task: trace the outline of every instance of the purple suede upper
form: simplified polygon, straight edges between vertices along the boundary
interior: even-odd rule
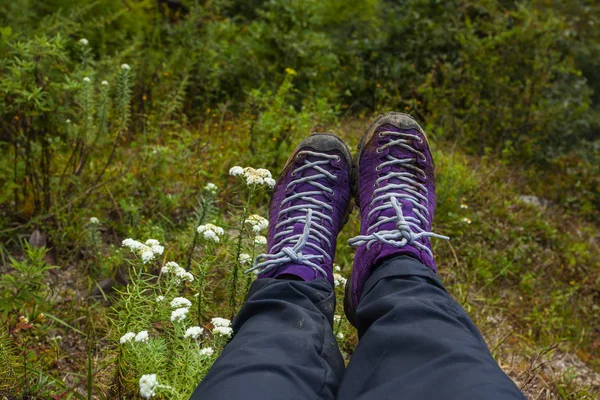
[[[391,117],[375,123],[367,133],[375,131],[363,146],[358,163],[358,201],[362,217],[361,224],[361,235],[373,233],[367,230],[380,216],[391,217],[395,215],[395,211],[391,206],[374,213],[368,218],[369,210],[382,204],[385,200],[380,200],[375,204],[371,205],[372,199],[383,193],[374,194],[377,179],[393,170],[395,172],[410,172],[414,180],[424,185],[429,193],[414,188],[427,198],[427,202],[421,200],[420,204],[426,206],[429,212],[429,219],[423,229],[430,232],[435,206],[434,165],[424,132],[410,116],[403,116],[400,123],[396,123]],[[351,306],[355,310],[361,295],[364,284],[371,274],[374,267],[388,257],[398,255],[407,255],[415,258],[437,273],[435,261],[427,252],[409,244],[399,248],[377,241],[367,250],[367,244],[359,245],[355,257],[351,280]],[[380,137],[380,133],[386,131],[408,133],[418,136],[421,140],[411,140],[410,145],[425,155],[425,161],[414,153],[397,145],[386,148],[378,153],[376,149],[399,137],[387,136]],[[388,154],[399,159],[416,159],[414,165],[425,172],[425,177],[415,171],[404,166],[396,165],[387,166],[378,171],[377,167],[386,160]],[[396,197],[401,205],[403,215],[415,217],[412,202]],[[376,230],[396,230],[395,221],[380,225]],[[430,248],[429,238],[424,237],[418,241]],[[401,184],[405,183],[396,178],[390,178],[391,183]],[[388,180],[382,180],[377,187],[382,187],[389,183]],[[397,193],[401,193],[402,189],[393,189]]]
[[[318,190],[314,186],[307,183],[294,184],[288,187],[289,183],[301,177],[318,175],[320,173],[311,167],[292,176],[295,170],[304,164],[304,160],[315,161],[318,157],[310,155],[298,154],[300,151],[307,150],[338,156],[340,157],[320,166],[338,177],[334,180],[324,177],[316,181],[333,190],[333,194],[326,192],[312,198],[325,202],[333,207],[333,212],[323,208],[319,211],[331,217],[332,222],[325,220],[318,220],[331,234],[329,238],[331,245],[316,235],[311,235],[308,241],[324,249],[331,257],[331,262],[324,257],[324,263],[319,265],[327,272],[327,278],[333,286],[333,263],[337,235],[344,225],[351,196],[350,181],[351,162],[349,158],[349,153],[345,154],[341,151],[335,150],[324,151],[316,146],[307,146],[301,143],[295,151],[278,179],[271,199],[269,217],[269,227],[267,247],[269,254],[275,244],[274,237],[281,230],[289,229],[289,226],[276,229],[277,224],[292,217],[306,215],[306,211],[300,210],[285,214],[280,216],[280,211],[293,205],[309,204],[300,198],[282,205],[282,201],[289,196],[300,193]],[[310,281],[323,276],[312,268],[302,264],[289,263],[259,275],[259,278],[276,278],[285,275],[292,275],[306,281]],[[293,232],[289,236],[302,233],[306,224],[300,221],[293,224]],[[305,246],[302,251],[303,254],[322,254],[310,246]],[[293,243],[284,245],[286,247],[293,247]],[[284,236],[277,239],[278,242],[288,236]],[[342,141],[329,135],[333,139],[326,139]]]

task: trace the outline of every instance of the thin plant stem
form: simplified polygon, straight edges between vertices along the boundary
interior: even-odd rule
[[[240,223],[239,234],[237,240],[236,253],[232,277],[230,304],[231,316],[232,320],[237,308],[237,292],[238,278],[240,266],[239,258],[241,253],[243,234],[246,221],[248,216],[248,212],[250,207],[251,201],[254,196],[254,189],[251,187],[246,204],[243,211],[243,216]]]

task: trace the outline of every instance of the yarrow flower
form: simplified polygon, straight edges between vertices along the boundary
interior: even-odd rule
[[[342,271],[341,270],[340,266],[334,263],[333,266],[334,271],[338,272]]]
[[[156,255],[161,255],[164,251],[164,247],[160,245],[158,241],[154,239],[147,240],[145,244],[130,238],[123,240],[122,246],[126,247],[135,254],[139,256],[144,264],[149,262],[153,260]]]
[[[462,209],[468,209],[468,205],[463,203],[460,205],[461,210]]]
[[[218,186],[213,183],[207,183],[204,188],[207,192],[214,194],[217,192],[218,188]]]
[[[203,328],[202,328],[198,326],[194,326],[187,329],[185,333],[184,338],[188,338],[197,339],[202,332],[203,332]]]
[[[109,83],[105,80],[104,79],[101,83],[101,85],[108,86]]]
[[[89,77],[85,77],[84,76],[83,81],[87,83],[91,82],[91,79]]]
[[[130,341],[136,337],[136,334],[133,332],[127,332],[127,333],[123,335],[120,339],[120,343],[123,344],[124,344]]]
[[[128,71],[132,68],[127,64],[125,63],[121,65],[121,69],[127,71]]]
[[[176,297],[170,302],[171,307],[176,308],[187,307],[187,308],[191,307],[192,303],[187,299],[183,297]]]
[[[254,240],[254,243],[260,245],[266,245],[267,243],[267,238],[259,235],[260,236],[256,236]]]
[[[239,166],[235,166],[229,169],[229,174],[232,176],[239,176],[244,179],[247,185],[265,185],[271,188],[275,186],[276,181],[272,178],[272,174],[269,170],[262,168],[254,169],[256,168],[248,167],[243,168]]]
[[[341,316],[339,315],[334,315],[333,319],[335,323],[339,323],[341,320]]]
[[[198,226],[197,231],[200,235],[201,233],[205,239],[216,243],[220,242],[220,236],[223,236],[224,232],[223,228],[217,226],[213,224],[208,223],[208,224]]]
[[[80,44],[84,46],[86,46],[90,43],[89,42],[86,38],[81,38],[79,41]]]
[[[231,321],[230,320],[225,318],[216,317],[211,319],[211,323],[216,327],[228,327],[231,325]]]
[[[229,173],[231,176],[238,176],[243,174],[244,173],[244,169],[242,167],[238,166],[233,166],[235,167],[230,168]]]
[[[156,301],[157,303],[160,302],[164,301],[165,297],[161,295],[159,295],[158,297],[157,295]]]
[[[189,272],[185,271],[185,269],[179,266],[176,262],[171,261],[166,263],[164,267],[161,268],[161,273],[165,275],[172,274],[175,278],[175,283],[178,284],[182,281],[186,281],[193,282],[195,277]]]
[[[252,214],[247,218],[245,222],[251,225],[252,230],[256,233],[259,233],[260,231],[268,228],[269,224],[268,220],[261,216],[256,214]]]
[[[95,217],[91,217],[89,220],[89,223],[93,225],[95,225],[99,224],[99,219]]]
[[[467,219],[466,217],[462,219],[462,222],[467,224],[471,224],[472,221],[468,218]]]
[[[139,381],[140,395],[145,398],[148,399],[154,396],[156,390],[158,386],[158,383],[156,374],[146,374],[141,377]]]
[[[341,285],[344,286],[346,283],[347,281],[348,280],[339,274],[335,273],[333,275],[335,288]]]
[[[214,353],[214,351],[212,347],[207,347],[200,350],[199,353],[202,356],[212,356]]]
[[[141,331],[136,335],[134,340],[137,342],[146,342],[149,340],[149,336],[147,331],[143,330],[145,331]]]
[[[232,331],[232,327],[216,326],[212,331],[213,334],[226,337],[231,337]]]
[[[180,322],[184,320],[187,316],[188,311],[189,313],[189,308],[185,307],[181,307],[183,308],[177,308],[176,310],[172,311],[171,317],[171,321],[174,322]]]
[[[241,253],[238,258],[239,263],[242,264],[247,264],[251,262],[252,258],[249,254],[245,253]]]
[[[341,340],[342,339],[344,339],[344,334],[341,332],[340,331],[337,335],[336,334],[337,338]]]

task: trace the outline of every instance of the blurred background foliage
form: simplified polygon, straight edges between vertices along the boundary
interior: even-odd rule
[[[277,91],[289,67],[295,72],[293,88],[288,89],[287,105],[297,112],[306,107],[318,108],[332,117],[361,116],[389,109],[406,110],[427,123],[434,135],[455,141],[470,154],[495,154],[512,163],[541,166],[544,171],[559,171],[562,189],[548,195],[555,201],[584,211],[597,220],[599,205],[598,159],[600,128],[600,13],[600,5],[593,1],[548,1],[334,0],[255,0],[249,1],[213,0],[93,0],[3,1],[0,10],[0,127],[0,146],[17,148],[14,165],[3,165],[2,201],[10,199],[24,207],[28,195],[14,196],[13,189],[26,185],[54,187],[39,169],[48,168],[56,147],[68,134],[65,119],[77,120],[82,106],[75,77],[94,76],[94,80],[114,81],[118,64],[129,63],[135,72],[128,139],[152,131],[158,135],[165,127],[183,122],[202,122],[207,118],[206,109],[248,114],[250,119],[261,119],[260,97]],[[51,194],[36,194],[34,215],[48,209]],[[76,41],[84,37],[90,42],[89,60],[84,60]],[[568,193],[574,180],[587,193],[575,200]],[[42,160],[40,167],[26,159]],[[31,158],[25,151],[40,152]]]

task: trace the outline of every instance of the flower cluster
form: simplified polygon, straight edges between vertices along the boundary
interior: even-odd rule
[[[228,319],[217,317],[211,319],[211,322],[215,328],[211,329],[213,334],[229,338],[232,334],[231,321]]]
[[[89,224],[94,225],[100,224],[99,223],[99,219],[96,217],[91,217],[89,220]]]
[[[254,240],[254,243],[258,245],[266,245],[267,243],[267,238],[259,235],[260,236],[256,236]]]
[[[181,322],[186,318],[190,308],[192,304],[188,299],[181,297],[176,297],[170,302],[171,307],[176,309],[172,311],[170,320],[173,322]]]
[[[347,281],[348,280],[341,275],[337,273],[334,273],[333,275],[335,287],[341,286],[345,286]]]
[[[189,272],[185,271],[185,269],[179,266],[176,262],[171,261],[166,263],[164,267],[162,267],[161,272],[162,274],[166,275],[170,274],[174,276],[176,284],[178,284],[183,281],[187,281],[191,282],[195,281],[193,275]]]
[[[229,171],[230,176],[239,176],[244,179],[247,185],[265,185],[272,189],[275,186],[276,182],[272,177],[271,172],[266,169],[262,168],[257,169],[250,167],[243,168],[239,166],[233,166]]]
[[[469,218],[465,217],[466,218],[462,218],[462,222],[466,224],[471,224],[472,221]]]
[[[128,332],[121,337],[120,340],[120,344],[124,344],[133,340],[136,342],[139,342],[146,343],[149,339],[148,331],[144,330],[136,334],[133,332]]]
[[[239,263],[242,264],[249,264],[252,260],[252,258],[249,254],[245,253],[241,253],[238,258]]]
[[[160,245],[158,241],[154,239],[148,239],[145,244],[130,238],[123,240],[122,246],[126,247],[141,258],[144,264],[149,262],[153,260],[156,255],[161,255],[164,251],[164,247]]]
[[[198,326],[194,326],[189,328],[188,328],[185,333],[184,338],[189,338],[196,339],[202,334],[203,330],[204,329]]]
[[[249,215],[245,222],[249,224],[255,233],[259,233],[260,231],[268,228],[269,224],[268,220],[261,216],[256,214]]]
[[[218,188],[218,186],[213,183],[207,183],[204,188],[204,190],[212,194],[214,194],[217,192]]]
[[[158,382],[156,374],[146,374],[141,377],[139,381],[140,395],[143,397],[148,399],[154,396],[156,390],[158,386]]]
[[[198,226],[197,231],[200,234],[207,240],[212,241],[216,243],[220,243],[220,236],[224,236],[224,232],[223,228],[217,226],[209,223],[207,224]]]
[[[212,356],[214,353],[214,351],[212,347],[207,347],[200,350],[199,353],[202,356]]]

